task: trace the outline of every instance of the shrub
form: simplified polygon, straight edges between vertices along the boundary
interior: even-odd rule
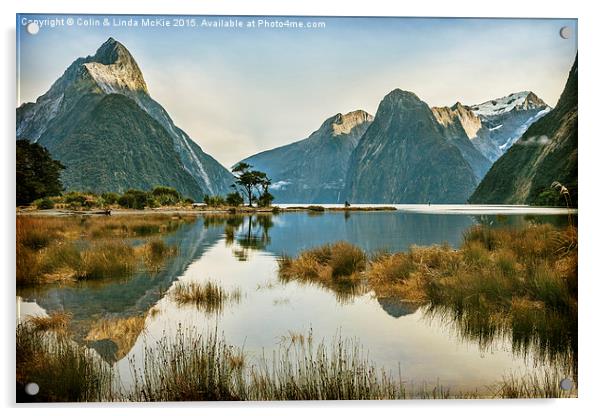
[[[208,206],[215,207],[222,206],[226,205],[226,202],[223,197],[219,196],[220,195],[213,196],[205,195],[204,199],[204,203],[208,205]]]
[[[151,192],[153,197],[159,205],[164,206],[175,205],[181,201],[182,197],[180,193],[175,189],[170,187],[164,186],[156,186]]]
[[[45,197],[34,201],[34,204],[36,208],[42,210],[53,209],[55,205],[54,201],[50,198],[49,197]]]
[[[116,204],[118,202],[120,195],[114,192],[106,192],[101,195],[101,196],[105,203],[105,204],[110,205]]]
[[[88,197],[84,194],[79,192],[69,192],[63,195],[63,202],[73,207],[80,207],[84,205]]]
[[[270,193],[266,191],[265,190],[257,199],[257,203],[259,207],[269,207],[274,199],[274,196]]]
[[[227,205],[232,206],[239,206],[243,204],[244,202],[243,197],[237,192],[232,192],[227,195],[226,200]]]
[[[118,202],[119,205],[125,208],[136,209],[143,209],[147,206],[149,206],[150,198],[148,193],[143,191],[134,189],[130,189],[123,194],[119,199]]]

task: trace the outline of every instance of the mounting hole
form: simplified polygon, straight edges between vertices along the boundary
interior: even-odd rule
[[[29,22],[26,26],[26,28],[27,32],[31,35],[35,35],[39,32],[40,28],[39,24],[36,22]]]
[[[37,395],[38,394],[40,389],[38,384],[33,382],[26,384],[25,389],[25,391],[28,395],[33,396]]]
[[[571,30],[568,26],[564,26],[560,29],[559,33],[561,38],[566,39],[568,39],[571,35]]]
[[[567,391],[572,389],[573,385],[573,381],[571,379],[567,378],[564,379],[560,381],[560,388],[563,390]]]

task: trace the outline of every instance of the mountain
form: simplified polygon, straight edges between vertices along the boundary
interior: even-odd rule
[[[185,195],[198,199],[207,194],[225,194],[233,180],[230,172],[202,150],[187,134],[176,126],[164,108],[151,98],[140,68],[125,46],[110,37],[93,55],[75,60],[45,94],[39,97],[35,103],[25,103],[17,109],[17,138],[36,142],[48,148],[52,155],[67,166],[62,178],[67,190],[122,191],[132,187],[147,189],[157,185],[173,186]]]
[[[373,122],[368,128],[351,155],[346,184],[346,198],[353,203],[464,203],[477,185],[477,179],[470,165],[464,158],[460,150],[447,139],[444,127],[439,124],[430,108],[413,93],[396,89],[384,97],[379,106]]]
[[[576,58],[563,91],[555,108],[530,126],[518,141],[501,157],[493,165],[470,199],[470,203],[550,204],[550,189],[552,182],[558,181],[568,188],[573,205],[577,206],[577,103],[578,67]]]
[[[467,132],[475,147],[493,163],[519,139],[529,126],[552,109],[531,91],[523,91],[468,107],[480,121],[481,127],[475,131],[476,124],[472,126],[470,130],[474,136]]]
[[[474,145],[467,134],[475,134],[481,127],[480,119],[474,115],[470,109],[458,102],[453,107],[433,107],[432,110],[436,119],[444,129],[444,136],[448,142],[458,148],[464,158],[469,164],[478,180],[482,179],[492,164]]]
[[[364,111],[358,110],[345,114],[337,114],[329,118],[315,131],[307,138],[287,145],[253,155],[243,160],[258,170],[266,172],[273,182],[270,192],[274,194],[276,203],[332,203],[341,202],[350,155],[361,137],[373,120],[372,116]]]

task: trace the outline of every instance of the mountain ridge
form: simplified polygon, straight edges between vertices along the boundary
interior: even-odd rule
[[[444,137],[444,131],[429,106],[414,93],[397,88],[386,95],[381,101],[372,123],[363,135],[351,156],[346,182],[346,198],[353,203],[442,203],[465,202],[476,185],[476,177],[467,161],[462,156],[460,150]]]
[[[363,110],[356,110],[345,114],[338,113],[326,119],[319,127],[306,138],[249,156],[241,161],[251,164],[256,169],[266,172],[273,182],[271,190],[279,203],[330,203],[342,202],[341,198],[344,191],[345,179],[349,157],[363,133],[372,121],[373,117]]]
[[[51,86],[48,91],[37,99],[35,103],[25,103],[17,109],[17,137],[39,142],[53,152],[63,138],[68,136],[95,106],[101,102],[103,97],[113,94],[119,94],[133,101],[146,113],[161,125],[171,139],[176,158],[170,162],[174,169],[183,169],[196,183],[195,187],[186,186],[185,191],[195,198],[201,198],[207,194],[226,194],[233,179],[231,173],[208,154],[182,130],[175,125],[166,110],[149,96],[146,83],[138,64],[124,45],[111,37],[99,47],[94,55],[76,59]],[[78,179],[75,175],[67,178],[65,185],[70,189],[77,189],[86,178]],[[96,137],[99,148],[103,148],[103,141],[111,138],[111,136]],[[149,183],[145,187],[157,185]],[[167,183],[159,183],[163,185],[171,185]]]

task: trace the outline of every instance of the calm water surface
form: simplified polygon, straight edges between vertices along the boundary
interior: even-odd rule
[[[127,385],[130,375],[130,360],[141,366],[145,345],[150,347],[164,335],[173,336],[179,327],[213,331],[217,327],[230,345],[242,346],[251,359],[270,354],[290,332],[312,334],[314,342],[324,340],[328,343],[338,334],[345,338],[355,338],[376,364],[397,373],[400,366],[403,381],[417,386],[438,384],[456,390],[481,390],[512,373],[525,373],[537,365],[531,355],[513,353],[510,341],[501,338],[486,346],[462,338],[460,331],[443,317],[426,313],[426,309],[405,304],[394,299],[376,298],[371,292],[354,297],[342,297],[326,288],[294,282],[284,283],[279,282],[277,259],[282,255],[296,255],[302,250],[328,242],[347,240],[369,251],[383,250],[402,251],[413,245],[449,244],[456,247],[461,243],[464,230],[478,222],[497,227],[521,227],[532,221],[559,223],[566,221],[566,215],[469,215],[465,213],[442,214],[396,211],[377,212],[331,212],[312,214],[305,212],[252,216],[205,216],[165,237],[166,242],[179,245],[179,255],[168,260],[163,269],[154,274],[140,273],[126,280],[84,283],[73,286],[57,286],[20,290],[18,294],[18,317],[64,310],[73,314],[72,329],[78,342],[83,342],[99,319],[124,319],[143,316],[144,324],[133,331],[118,330],[106,339],[86,342],[118,369],[123,383]],[[228,303],[220,313],[207,313],[191,305],[178,305],[168,295],[175,282],[204,282],[208,280],[216,281],[227,290],[240,289],[242,296],[239,303]]]

